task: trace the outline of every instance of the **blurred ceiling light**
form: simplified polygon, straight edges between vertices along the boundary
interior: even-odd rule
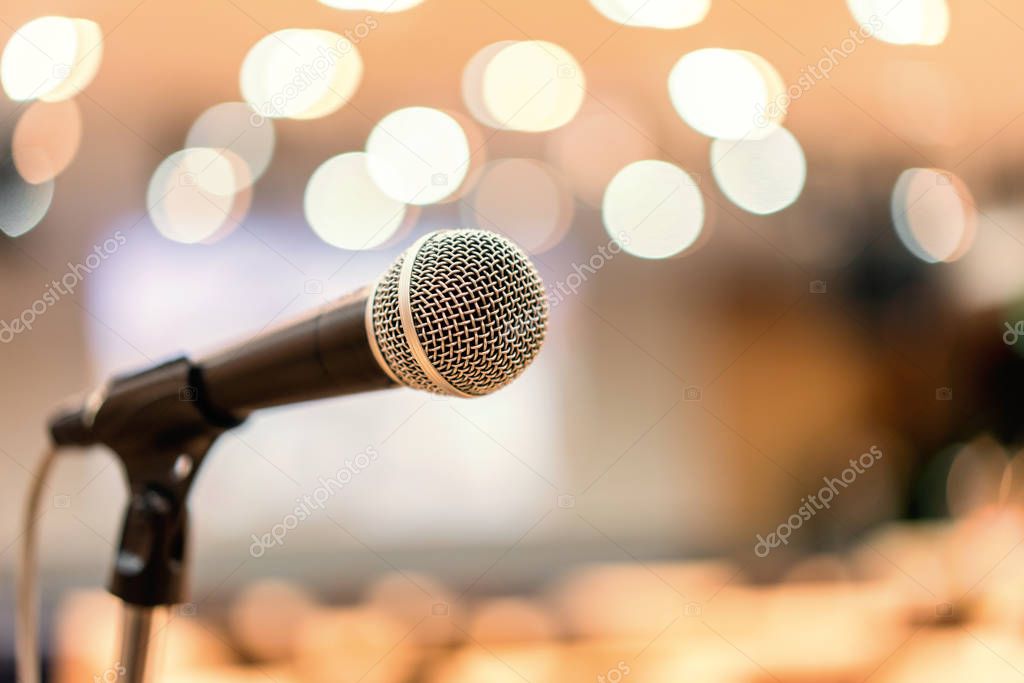
[[[784,128],[777,128],[771,135],[762,139],[733,141],[727,140],[714,140],[711,146],[711,170],[723,194],[737,206],[751,213],[765,215],[780,211],[795,202],[803,190],[806,178],[806,161],[802,148],[791,132]]]
[[[708,137],[724,139],[764,138],[782,123],[786,114],[785,86],[777,70],[763,58],[753,53],[743,51],[717,48],[707,48],[691,52],[683,56],[672,69],[668,82],[670,99],[684,122]]]
[[[45,101],[57,101],[72,98],[87,87],[98,73],[103,54],[103,35],[100,26],[95,22],[83,19],[73,19],[76,37],[74,61],[68,65],[57,65],[57,74],[66,73],[67,75],[58,86],[39,98]]]
[[[501,124],[494,118],[488,110],[484,98],[483,84],[485,72],[494,56],[507,47],[515,43],[512,39],[491,44],[478,51],[469,61],[463,71],[461,87],[463,100],[469,113],[479,122],[491,128],[500,128]]]
[[[231,163],[234,176],[234,185],[236,189],[229,213],[218,229],[200,241],[204,244],[211,244],[219,241],[234,231],[246,217],[251,206],[253,194],[252,185],[252,180],[249,174],[249,167],[243,159],[229,150],[216,150]]]
[[[1007,453],[993,439],[980,437],[960,447],[950,466],[946,483],[946,504],[949,514],[954,517],[962,517],[989,504],[999,501],[999,492],[1005,475],[1012,471]]]
[[[1005,306],[1019,300],[1020,294],[1024,289],[1024,269],[1019,268],[1020,258],[1016,252],[1024,238],[1024,207],[1009,204],[987,207],[984,214],[978,217],[984,228],[979,229],[969,257],[960,260],[950,274],[954,279],[952,291],[956,294],[965,309],[979,310]],[[1023,313],[1011,319],[1018,320],[1024,319]]]
[[[13,163],[9,162],[0,166],[0,231],[11,237],[17,237],[26,233],[37,225],[45,216],[52,202],[54,184],[51,179],[38,184],[27,183],[18,172]]]
[[[422,205],[438,202],[455,192],[464,180],[470,166],[470,150],[467,136],[454,118],[441,111],[425,107],[409,107],[389,113],[371,131],[366,144],[369,174],[380,190],[393,199],[404,203]]]
[[[374,12],[389,13],[401,12],[412,8],[422,4],[424,0],[319,0],[320,3],[336,9],[345,10],[362,10]]]
[[[233,163],[229,153],[209,148],[189,148],[172,153],[158,166],[149,183],[147,194],[147,206],[150,217],[158,231],[167,238],[181,243],[197,243],[216,237],[222,228],[231,229],[241,221],[242,216],[237,215],[235,192],[238,186],[237,165]]]
[[[193,182],[204,191],[219,196],[232,196],[240,189],[237,184],[236,168],[232,161],[229,150],[201,147],[199,148],[187,148],[181,162],[186,182]],[[224,167],[225,162],[229,165]]]
[[[487,144],[488,140],[479,124],[471,117],[465,113],[453,110],[444,110],[444,113],[456,121],[467,138],[468,149],[470,150],[468,166],[462,183],[450,194],[438,201],[439,204],[454,203],[464,199],[473,189],[480,178],[481,172],[487,161]]]
[[[354,93],[362,78],[363,64],[355,45],[347,38],[329,31],[314,29],[286,29],[269,34],[254,45],[244,58],[240,78],[242,96],[260,115],[270,118],[312,119],[328,115],[343,106]]]
[[[909,251],[922,260],[931,263],[956,261],[968,251],[973,243],[976,230],[977,216],[974,200],[965,183],[952,173],[938,169],[915,168],[904,171],[897,181],[892,196],[891,207],[896,233]]]
[[[21,101],[35,99],[58,101],[73,97],[90,83],[98,71],[102,55],[103,42],[100,27],[93,21],[57,16],[43,16],[28,22],[16,31],[4,49],[0,63],[0,79],[4,90],[11,99]]]
[[[367,9],[371,11],[384,12],[398,12],[407,10],[422,4],[424,0],[366,0],[365,4]]]
[[[423,615],[431,613],[439,602],[454,606],[448,616],[455,617],[459,609],[455,604],[456,597],[449,588],[430,576],[404,570],[392,570],[373,580],[364,593],[363,602],[397,620],[416,632],[409,637],[418,645],[441,646],[451,642],[454,630],[452,619],[435,619],[424,622]]]
[[[216,105],[203,112],[193,124],[186,138],[186,148],[204,148],[227,149],[237,155],[247,166],[249,182],[254,182],[263,175],[272,157],[275,143],[275,134],[272,122],[264,119],[247,104],[239,102],[229,102]],[[239,185],[236,190],[245,189]]]
[[[251,205],[253,193],[252,188],[253,181],[248,163],[232,150],[220,148],[201,148],[203,152],[190,155],[187,163],[192,168],[197,168],[196,177],[203,190],[214,195],[233,197],[230,212],[218,229],[200,241],[204,244],[211,244],[219,241],[231,233],[245,218]],[[206,169],[219,164],[219,159],[225,159],[231,164],[232,176],[220,172],[214,173],[202,172]]]
[[[419,663],[419,652],[406,637],[411,632],[404,624],[373,608],[360,607],[324,608],[313,611],[307,618],[296,624],[295,650],[289,668],[295,672],[294,680],[315,683],[364,680],[368,683],[391,683],[412,679]]]
[[[491,641],[484,641],[488,645],[456,648],[449,657],[440,660],[424,679],[424,683],[476,683],[483,681],[490,683],[522,683],[526,681],[551,681],[566,680],[565,671],[570,662],[576,664],[551,641],[526,640],[522,642],[506,643],[495,643]],[[626,675],[613,665],[611,670],[620,676],[608,676],[608,680],[617,680]],[[469,641],[476,643],[481,642],[470,634]],[[598,676],[598,682],[606,677]],[[655,683],[664,683],[661,679]]]
[[[494,161],[486,166],[471,198],[462,204],[462,215],[468,224],[505,234],[529,253],[540,253],[552,248],[564,238],[572,221],[574,206],[572,198],[562,182],[546,164],[532,159],[507,158]]]
[[[15,128],[12,143],[13,162],[23,179],[32,184],[38,184],[53,179],[67,168],[75,157],[81,141],[82,129],[80,109],[73,99],[54,103],[34,102],[21,116]]]
[[[847,4],[855,20],[864,27],[871,28],[873,37],[885,42],[901,45],[937,45],[943,43],[948,34],[950,22],[949,8],[946,0],[847,0]]]
[[[558,45],[544,41],[529,40],[495,44],[481,51],[470,63],[464,73],[463,92],[470,110],[484,125],[526,132],[542,132],[555,129],[569,122],[578,112],[583,101],[586,87],[582,67],[568,51]]]
[[[542,643],[552,641],[558,634],[558,626],[548,607],[539,601],[520,598],[503,597],[483,600],[476,607],[468,623],[467,633],[475,642],[498,643]]]
[[[603,15],[613,21],[627,26],[661,28],[659,29],[678,29],[692,26],[701,22],[710,10],[711,0],[590,0],[591,4]]]
[[[315,599],[298,585],[279,579],[264,579],[245,586],[232,604],[227,616],[231,634],[249,657],[262,662],[286,660],[294,651],[296,633],[295,624],[307,617],[317,608]]]
[[[639,257],[653,259],[667,258],[678,254],[694,244],[702,231],[705,215],[703,198],[695,180],[678,166],[659,160],[643,160],[628,165],[613,178],[605,193],[603,204],[603,221],[608,234],[622,245],[625,251]]]
[[[326,161],[314,171],[305,190],[304,209],[306,218],[315,233],[328,244],[342,249],[355,250],[370,249],[384,245],[398,232],[406,217],[406,205],[383,193],[370,177],[367,154],[359,151],[336,156]]]

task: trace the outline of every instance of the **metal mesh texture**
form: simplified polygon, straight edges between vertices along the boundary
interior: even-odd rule
[[[454,230],[435,233],[427,237],[415,254],[408,296],[416,334],[430,364],[451,386],[468,395],[479,396],[495,391],[517,378],[536,356],[545,338],[548,308],[542,280],[526,255],[515,244],[493,233],[474,230]],[[403,328],[400,313],[400,278],[407,250],[379,280],[372,305],[372,327],[382,356],[399,381],[411,387],[440,394],[452,393],[447,388],[434,382],[417,362]]]

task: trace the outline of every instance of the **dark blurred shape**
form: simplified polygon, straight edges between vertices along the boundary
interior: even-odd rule
[[[1024,356],[1021,352],[1024,347],[1024,339],[1019,339],[1012,345],[1005,340],[1006,310],[999,309],[984,312],[972,317],[961,329],[961,335],[954,347],[953,365],[954,389],[964,392],[953,396],[958,417],[954,429],[967,437],[983,431],[989,432],[1008,446],[1024,446]]]

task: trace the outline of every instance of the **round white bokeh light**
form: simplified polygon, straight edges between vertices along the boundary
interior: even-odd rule
[[[98,71],[102,55],[102,33],[97,23],[88,20],[57,16],[43,16],[26,23],[17,30],[5,47],[0,60],[0,80],[4,90],[11,99],[18,101],[37,99],[48,101],[59,101],[73,97],[91,82]]]
[[[397,201],[409,204],[422,205],[439,202],[454,193],[462,183],[470,167],[470,152],[468,138],[456,120],[444,112],[426,107],[410,107],[390,113],[375,126],[368,138],[366,147],[369,175],[383,193]]]
[[[345,37],[329,31],[314,29],[285,29],[266,36],[254,45],[244,58],[240,76],[240,84],[243,97],[262,117],[274,118],[313,119],[328,115],[343,106],[354,93],[362,78],[363,64],[355,45]]]
[[[670,73],[668,83],[670,99],[683,121],[700,133],[709,137],[734,140],[760,138],[769,135],[785,119],[787,102],[784,96],[784,84],[777,70],[763,58],[751,52],[716,48],[707,48],[688,53],[679,60]]]
[[[947,0],[847,0],[847,4],[854,17],[861,26],[862,32],[884,42],[900,45],[919,45],[932,46],[942,44],[947,37],[950,25],[950,13]]]
[[[892,218],[897,235],[907,249],[918,258],[928,263],[953,262],[965,255],[973,245],[977,226],[977,213],[974,200],[966,184],[958,177],[950,172],[931,168],[913,168],[903,172],[895,184],[891,201]]]
[[[806,179],[806,161],[802,148],[792,133],[784,128],[779,128],[766,138],[740,141],[714,140],[711,146],[711,168],[714,178],[725,196],[740,208],[754,214],[765,215],[777,212],[791,205],[801,195]]]
[[[608,234],[620,243],[625,251],[639,257],[651,259],[667,258],[678,254],[694,244],[700,235],[704,224],[705,212],[703,198],[695,180],[682,169],[670,163],[656,160],[642,160],[626,166],[610,182],[603,198],[603,221]]]
[[[275,135],[273,124],[270,120],[262,120],[250,105],[240,102],[228,102],[213,106],[202,113],[192,125],[186,139],[186,148],[201,148],[228,149],[239,157],[248,166],[248,180],[253,183],[263,174],[269,164],[274,151]],[[237,190],[245,189],[239,186]]]
[[[711,5],[711,0],[589,0],[596,10],[611,20],[627,26],[667,29],[680,29],[698,24],[706,17]]]
[[[232,218],[235,207],[235,192],[238,182],[237,170],[230,156],[221,151],[207,148],[189,148],[172,153],[155,170],[147,190],[147,207],[150,218],[159,232],[173,242],[194,243],[210,239]]]
[[[544,41],[529,40],[509,43],[492,54],[488,53],[489,60],[483,69],[473,74],[480,77],[479,93],[490,120],[480,121],[492,126],[525,132],[543,132],[553,130],[566,124],[577,114],[584,100],[586,85],[582,67],[570,52],[558,45]]]
[[[400,228],[406,215],[406,206],[383,193],[372,180],[368,172],[367,154],[360,152],[353,152],[336,156],[324,162],[312,175],[305,191],[304,208],[306,218],[315,233],[327,243],[339,248],[351,250],[371,249],[385,244]]]

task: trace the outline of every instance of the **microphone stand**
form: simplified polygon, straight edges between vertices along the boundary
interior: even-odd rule
[[[125,672],[123,679],[128,683],[143,683],[155,668],[149,666],[151,652],[150,641],[153,634],[153,627],[155,608],[137,606],[126,604],[124,610],[124,622],[122,639],[121,662]]]
[[[140,375],[113,381],[101,408],[110,427],[103,436],[103,442],[113,450],[123,465],[130,494],[109,588],[124,604],[121,662],[126,683],[141,683],[152,680],[154,658],[151,651],[157,609],[185,602],[188,561],[188,497],[197,469],[217,438],[228,429],[241,423],[239,419],[213,415],[203,403],[202,377],[193,363],[182,357]]]

